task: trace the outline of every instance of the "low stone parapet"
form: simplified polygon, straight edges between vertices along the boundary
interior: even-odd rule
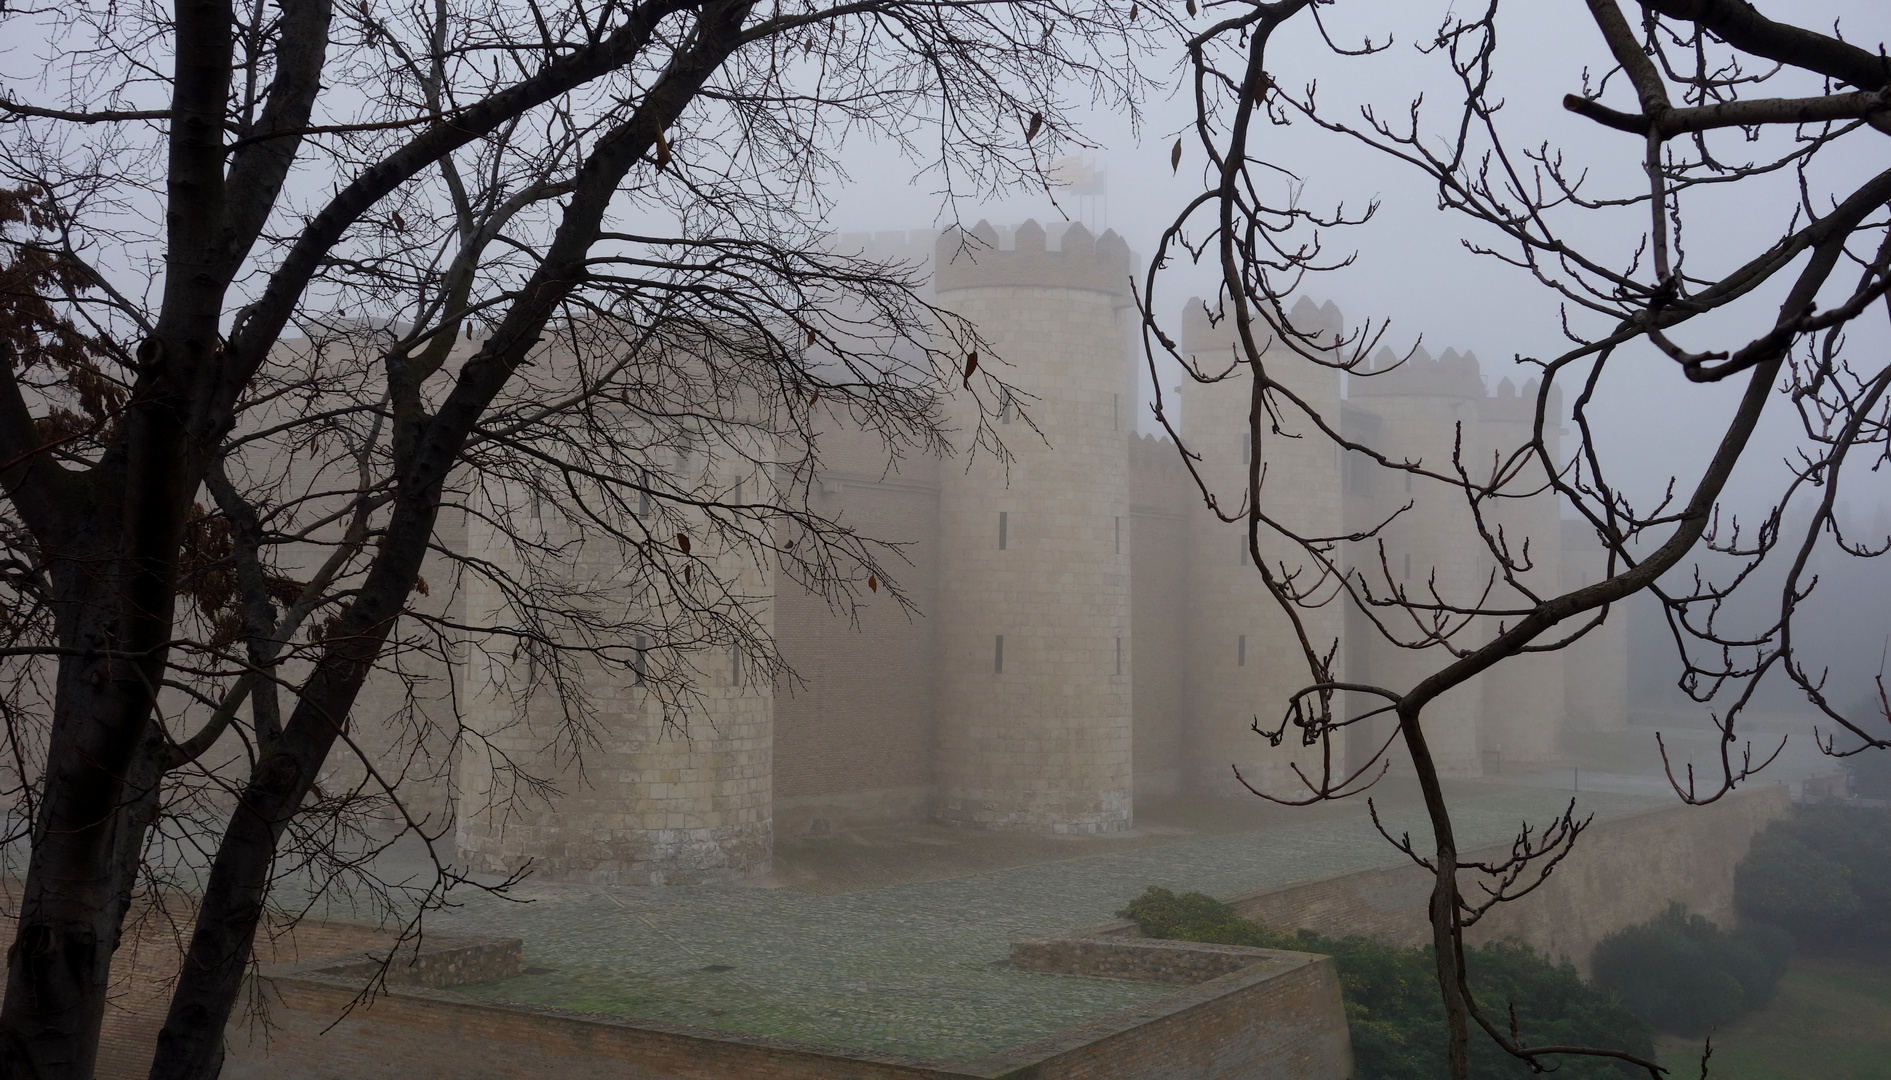
[[[1105,937],[1049,937],[1017,942],[1012,946],[1011,965],[1018,969],[1053,974],[1114,978],[1179,985],[1194,985],[1257,967],[1278,966],[1284,956],[1302,955],[1250,948],[1168,940],[1113,936]]]
[[[267,969],[260,974],[271,1009],[267,1031],[231,1029],[224,1075],[231,1080],[462,1080],[466,1078],[592,1080],[707,1080],[736,1077],[770,1080],[1339,1080],[1351,1075],[1350,1045],[1332,959],[1300,953],[1136,939],[1043,938],[1017,944],[1012,963],[1047,975],[1126,978],[1177,985],[1176,993],[971,1061],[939,1061],[546,1007],[468,999],[444,989],[472,974],[517,971],[519,942],[458,936],[424,945],[418,962],[390,967],[386,986],[367,996],[373,961],[328,959]]]
[[[420,943],[400,947],[390,959],[370,954],[355,958],[331,956],[275,969],[286,975],[297,973],[322,975],[347,980],[364,980],[383,975],[386,986],[444,988],[517,976],[522,970],[522,940],[517,938],[494,939],[473,934],[429,934]]]

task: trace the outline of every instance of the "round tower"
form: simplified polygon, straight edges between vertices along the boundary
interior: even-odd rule
[[[1057,251],[1047,250],[1045,231],[1033,221],[1017,228],[1012,248],[1001,250],[996,230],[983,221],[968,234],[948,230],[938,241],[933,283],[939,305],[973,322],[991,346],[982,367],[1016,388],[1014,400],[984,403],[1013,460],[1000,462],[985,452],[943,471],[939,509],[939,789],[936,817],[965,825],[1073,832],[1110,832],[1132,826],[1128,430],[1131,400],[1123,314],[1130,305],[1128,245],[1112,231],[1096,239],[1079,224],[1068,228]],[[967,441],[978,423],[978,403],[961,394],[953,425]]]
[[[535,874],[555,880],[647,885],[727,881],[767,871],[772,857],[773,687],[737,648],[715,642],[705,626],[689,620],[668,633],[617,641],[630,665],[604,668],[577,653],[567,654],[561,676],[581,687],[582,704],[570,709],[556,691],[549,652],[501,634],[475,635],[458,675],[466,734],[460,747],[458,849],[473,870],[504,874],[530,866]],[[577,596],[603,618],[627,622],[678,619],[679,605],[658,595],[675,584],[640,571],[641,551],[585,531],[516,485],[487,482],[483,513],[468,516],[467,551],[518,581],[531,581],[531,598]],[[699,512],[651,501],[636,508],[644,526],[656,536],[694,535],[690,553],[671,552],[677,576],[687,560],[696,595],[739,605],[766,635],[774,631],[774,572],[743,549],[720,547]],[[647,472],[674,490],[705,498],[768,499],[767,450],[752,426],[709,423],[684,448],[651,461]],[[511,597],[469,573],[464,588],[466,617],[473,626],[516,627],[524,625]],[[519,537],[558,555],[525,568]],[[688,692],[660,694],[654,688],[686,683]],[[548,789],[527,785],[525,775],[550,784]]]
[[[1355,570],[1374,598],[1384,600],[1400,592],[1418,604],[1433,604],[1432,589],[1448,603],[1474,604],[1480,597],[1491,564],[1461,491],[1444,483],[1375,465],[1363,457],[1355,463],[1346,531],[1363,532],[1379,527],[1384,553],[1376,542],[1350,545]],[[1403,363],[1386,347],[1373,356],[1369,370],[1380,374],[1356,374],[1348,380],[1348,437],[1374,447],[1390,459],[1418,462],[1428,471],[1450,475],[1460,424],[1474,440],[1485,392],[1475,355],[1450,352],[1435,360],[1421,347]],[[1482,774],[1483,680],[1481,675],[1435,699],[1425,710],[1424,727],[1435,762],[1441,773],[1458,776]],[[1442,645],[1413,650],[1389,643],[1363,614],[1354,612],[1354,646],[1349,655],[1348,679],[1403,692],[1451,660]],[[1376,607],[1367,612],[1405,641],[1421,634],[1413,616],[1396,607]],[[1374,726],[1374,735],[1381,741],[1393,731],[1389,723]],[[1482,460],[1466,445],[1466,468]],[[1393,745],[1394,761],[1402,757],[1402,747]],[[1483,643],[1455,638],[1465,647]]]
[[[1566,712],[1566,652],[1517,654],[1492,668],[1483,677],[1484,717],[1479,750],[1484,771],[1491,774],[1516,767],[1549,763],[1559,756]],[[1503,487],[1511,496],[1485,502],[1484,519],[1493,533],[1499,530],[1522,583],[1539,597],[1553,596],[1562,588],[1564,531],[1560,519],[1560,500],[1544,490],[1546,478],[1538,460],[1532,456]],[[1510,378],[1503,377],[1492,394],[1478,401],[1478,425],[1467,425],[1464,441],[1466,464],[1473,478],[1488,481],[1497,461],[1507,461],[1532,439],[1539,384],[1532,378],[1520,390]],[[1546,447],[1552,460],[1559,460],[1561,394],[1552,386],[1546,422]],[[1491,596],[1495,607],[1520,608],[1532,603],[1526,595],[1506,585],[1501,574]],[[1485,626],[1486,641],[1496,636],[1496,624]],[[1442,359],[1448,363],[1454,354],[1448,349]],[[1496,560],[1486,557],[1486,568],[1494,567]],[[1563,627],[1564,635],[1580,624]]]
[[[1250,551],[1245,519],[1230,524],[1207,512],[1198,501],[1190,511],[1186,666],[1186,754],[1194,793],[1242,794],[1231,765],[1251,784],[1270,793],[1293,794],[1302,787],[1288,768],[1295,761],[1316,776],[1321,755],[1300,745],[1293,730],[1278,748],[1251,729],[1257,720],[1264,729],[1278,725],[1292,694],[1313,681],[1294,625],[1266,586]],[[1260,498],[1261,512],[1302,536],[1336,536],[1343,530],[1338,448],[1302,413],[1282,400],[1278,432],[1264,422],[1257,446],[1248,422],[1253,372],[1244,366],[1224,380],[1206,385],[1185,379],[1180,391],[1183,434],[1202,478],[1226,514],[1243,507],[1250,461],[1257,455],[1264,469]],[[1306,361],[1275,340],[1262,357],[1268,377],[1292,391],[1333,426],[1339,423],[1340,392],[1338,371]],[[1192,299],[1184,318],[1183,350],[1204,373],[1226,371],[1239,355],[1235,328],[1228,319],[1212,326],[1200,299]],[[1283,564],[1304,588],[1323,572],[1307,553],[1261,527],[1260,556],[1277,576]],[[1332,303],[1319,308],[1303,296],[1289,313],[1294,326],[1330,343],[1344,329],[1341,315]],[[1324,654],[1342,635],[1342,607],[1333,603],[1298,612],[1311,641]],[[1328,581],[1318,595],[1329,596],[1337,583]],[[1343,671],[1343,656],[1335,655],[1334,673]]]
[[[1627,676],[1628,667],[1627,604],[1617,604],[1604,622],[1564,651],[1564,730],[1580,732],[1618,732],[1626,730],[1628,721]],[[1610,570],[1606,551],[1590,522],[1580,519],[1562,519],[1563,534],[1561,587],[1566,593],[1604,580]]]

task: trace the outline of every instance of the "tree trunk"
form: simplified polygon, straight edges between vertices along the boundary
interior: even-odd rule
[[[276,746],[261,760],[242,793],[212,863],[191,940],[159,1039],[150,1076],[155,1080],[213,1080],[220,1071],[224,1053],[224,1030],[236,1002],[266,901],[277,840],[305,797],[340,732],[340,727],[416,576],[433,514],[419,532],[423,541],[409,558],[380,561],[341,632],[345,639],[324,657]],[[405,570],[405,588],[395,579]]]
[[[155,810],[160,734],[153,728],[132,743],[134,752],[109,757],[74,735],[96,734],[101,725],[59,722],[73,712],[115,711],[128,703],[110,701],[110,682],[99,693],[94,686],[107,662],[70,656],[62,662],[44,800],[39,809],[14,943],[9,953],[6,999],[0,1018],[0,1074],[10,1077],[93,1079],[111,968],[140,864],[138,857]]]
[[[1464,980],[1457,893],[1455,836],[1437,771],[1419,720],[1420,708],[1401,702],[1399,710],[1402,735],[1411,754],[1435,837],[1434,885],[1428,906],[1439,986],[1446,1014],[1448,1043],[1448,1074],[1451,1080],[1468,1080],[1468,1016],[1463,997]]]

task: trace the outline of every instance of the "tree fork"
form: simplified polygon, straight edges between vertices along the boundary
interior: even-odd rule
[[[216,856],[150,1074],[152,1080],[214,1080],[223,1057],[223,1027],[234,1007],[264,908],[277,841],[327,758],[366,676],[418,578],[439,510],[441,486],[483,411],[522,363],[561,300],[582,280],[582,255],[598,237],[612,192],[740,42],[740,29],[753,3],[735,0],[706,7],[691,50],[676,59],[628,122],[602,139],[576,180],[570,205],[547,256],[483,351],[466,364],[455,387],[401,464],[401,492],[374,566],[286,725],[277,748],[259,764],[236,807]]]

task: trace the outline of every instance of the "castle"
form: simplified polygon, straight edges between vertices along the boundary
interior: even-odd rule
[[[796,685],[757,686],[737,653],[710,680],[686,729],[679,730],[631,683],[593,689],[598,737],[578,755],[552,751],[542,730],[470,660],[453,673],[452,693],[483,749],[454,757],[458,852],[476,868],[618,884],[731,879],[766,868],[775,836],[925,818],[975,827],[1094,833],[1131,829],[1138,797],[1240,793],[1231,764],[1253,783],[1291,794],[1293,738],[1275,750],[1249,726],[1273,723],[1308,675],[1296,640],[1251,563],[1243,528],[1210,515],[1171,443],[1137,433],[1131,250],[1120,236],[1068,225],[1055,240],[1033,221],[1005,233],[981,222],[970,235],[879,234],[840,241],[875,256],[931,263],[935,302],[972,320],[995,348],[1035,430],[1006,402],[997,422],[1015,459],[888,460],[876,444],[835,421],[823,435],[817,510],[880,539],[910,544],[900,581],[922,614],[912,618],[880,591],[850,626],[819,599],[755,565],[716,566],[740,587],[800,678]],[[1250,454],[1266,461],[1265,510],[1310,535],[1341,536],[1387,519],[1383,558],[1362,569],[1379,584],[1472,595],[1491,569],[1461,497],[1441,484],[1343,456],[1329,440],[1286,430],[1249,444],[1245,390],[1189,382],[1166,400],[1223,507],[1237,506]],[[1440,700],[1428,713],[1430,739],[1447,773],[1472,776],[1553,760],[1565,731],[1624,724],[1622,620],[1617,617],[1567,651],[1512,660]],[[1418,352],[1395,371],[1369,379],[1303,364],[1288,369],[1293,391],[1360,440],[1446,470],[1460,429],[1466,466],[1518,445],[1529,430],[1535,387],[1485,386],[1474,355]],[[1530,579],[1549,588],[1591,581],[1603,571],[1600,547],[1545,496],[1493,510],[1513,546],[1529,535]],[[1372,613],[1335,602],[1306,613],[1314,639],[1341,642],[1335,668],[1351,680],[1403,688],[1441,664],[1440,651],[1392,648],[1366,622]],[[559,792],[495,816],[495,753],[530,762]],[[1192,356],[1227,355],[1233,339],[1192,303],[1181,345]],[[1338,310],[1302,299],[1290,316],[1303,329],[1341,330]],[[462,541],[482,558],[507,560],[506,541],[470,520]],[[1352,729],[1343,750],[1356,758],[1393,734],[1387,720]],[[574,562],[606,576],[609,560],[586,548]],[[493,609],[504,599],[472,593],[455,602]]]

